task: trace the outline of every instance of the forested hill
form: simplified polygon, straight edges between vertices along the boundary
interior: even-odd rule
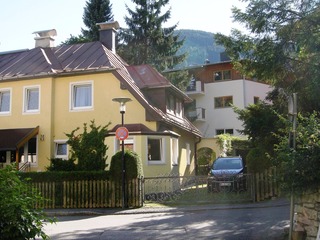
[[[224,47],[216,45],[214,38],[214,33],[207,32],[198,30],[176,30],[175,32],[180,35],[180,39],[185,38],[184,45],[179,49],[178,54],[185,53],[189,54],[186,61],[178,67],[183,67],[203,64],[207,59],[211,62],[220,62],[220,53],[224,51]]]

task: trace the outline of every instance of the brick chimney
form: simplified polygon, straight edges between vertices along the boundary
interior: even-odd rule
[[[99,29],[100,33],[100,42],[103,44],[114,53],[116,52],[116,35],[117,31],[115,30],[119,29],[119,23],[116,21],[112,22],[108,22],[98,23],[96,24],[101,28]]]
[[[57,35],[57,33],[55,29],[51,29],[49,30],[45,30],[41,31],[33,32],[33,34],[36,34],[35,41],[35,47],[44,47],[42,48],[50,47],[54,47],[54,39],[53,37]]]

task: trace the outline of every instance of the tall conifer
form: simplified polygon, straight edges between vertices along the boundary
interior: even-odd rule
[[[99,27],[95,24],[103,22],[113,21],[112,6],[109,0],[87,0],[84,9],[83,17],[83,21],[87,29],[81,29],[81,34],[77,36],[70,35],[70,38],[63,42],[63,44],[72,44],[88,42],[95,41],[99,41]]]
[[[177,24],[170,27],[162,27],[169,20],[171,13],[171,8],[170,8],[162,13],[162,8],[166,6],[169,2],[169,0],[132,0],[132,2],[136,4],[135,9],[131,9],[126,5],[129,16],[125,16],[125,21],[128,27],[127,29],[122,29],[120,37],[122,41],[121,46],[118,53],[130,64],[138,65],[143,64],[149,64],[156,68],[158,71],[162,72],[165,70],[172,69],[186,58],[186,54],[177,55],[177,52],[183,44],[185,40],[179,40],[179,36],[173,32],[177,28]],[[184,81],[186,80],[186,74],[171,74],[169,79],[174,77],[173,83],[178,86]]]

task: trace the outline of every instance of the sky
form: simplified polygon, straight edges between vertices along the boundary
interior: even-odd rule
[[[67,39],[72,35],[76,36],[81,33],[81,28],[85,28],[82,18],[86,0],[9,0],[1,4],[0,13],[0,52],[34,48],[35,43],[34,39],[35,35],[33,32],[51,29],[56,29],[57,33],[55,40],[56,46]],[[171,7],[171,18],[164,26],[172,26],[178,24],[177,29],[190,29],[229,35],[232,28],[241,28],[241,25],[233,22],[232,19],[231,7],[236,6],[240,8],[244,8],[245,4],[237,0],[170,0],[166,7],[162,10],[166,10]],[[127,4],[129,8],[134,9],[134,5],[131,0],[110,0],[115,21],[118,21],[121,27],[126,27],[124,20],[124,16],[128,15],[125,5]]]

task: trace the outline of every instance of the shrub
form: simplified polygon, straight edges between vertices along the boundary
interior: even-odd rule
[[[34,209],[36,202],[43,201],[43,199],[38,192],[30,188],[26,182],[21,180],[18,175],[16,170],[12,166],[8,166],[4,169],[0,169],[0,238],[5,240],[8,239],[31,239],[37,236],[47,240],[49,238],[42,229],[43,227],[43,221],[53,222],[53,220],[46,217],[42,210],[38,209]]]
[[[127,180],[132,179],[143,176],[143,172],[141,159],[140,158],[136,152],[126,150],[124,153],[125,164],[126,168],[126,178]],[[112,179],[117,180],[121,179],[122,175],[122,151],[118,151],[111,159],[110,172],[110,177],[111,175]]]
[[[106,153],[108,148],[104,143],[105,136],[108,130],[107,128],[110,124],[110,123],[102,127],[100,126],[96,127],[94,119],[89,126],[91,130],[89,131],[86,123],[84,123],[83,129],[83,133],[77,135],[76,132],[81,128],[77,128],[70,133],[65,135],[69,138],[67,142],[71,147],[71,160],[77,160],[77,170],[84,171],[92,170],[91,171],[105,170],[107,157]]]
[[[49,167],[47,167],[47,170],[50,171],[75,171],[76,169],[76,167],[74,159],[71,159],[67,160],[59,158],[54,158],[49,161],[51,162]]]
[[[252,148],[254,149],[250,149],[246,157],[246,163],[248,170],[248,172],[254,173],[261,172],[271,167],[272,165],[270,159],[267,157],[265,152],[258,148]]]

